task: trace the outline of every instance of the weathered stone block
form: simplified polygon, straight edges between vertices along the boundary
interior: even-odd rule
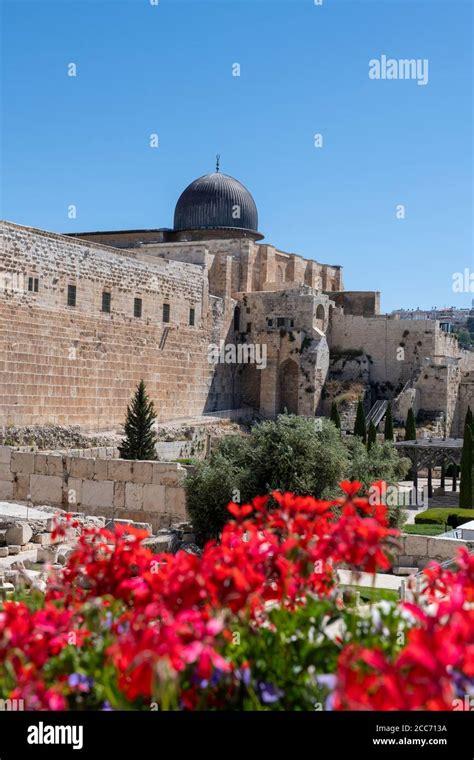
[[[32,539],[33,531],[27,522],[19,522],[7,529],[5,538],[7,545],[16,545],[14,544],[22,545],[26,544]]]
[[[162,462],[152,462],[152,484],[163,484],[163,477],[167,476],[172,477],[177,473],[178,463]]]
[[[132,510],[141,510],[143,507],[143,490],[144,486],[141,484],[129,482],[125,484],[125,508]]]
[[[10,468],[10,464],[0,464],[0,480],[4,481],[8,481],[12,482],[14,478],[14,476]]]
[[[39,474],[44,475],[48,475],[47,462],[47,454],[35,454],[34,467],[34,472],[37,476]]]
[[[62,502],[62,478],[58,476],[38,475],[30,475],[30,488],[31,498],[34,504],[47,504],[60,505]]]
[[[445,539],[433,537],[430,537],[428,543],[428,557],[441,561],[449,559],[455,556],[459,548],[465,545],[463,541],[452,539]]]
[[[46,532],[37,534],[33,538],[33,544],[39,544],[45,546],[56,543],[58,539],[56,539],[53,541],[51,532]]]
[[[67,500],[70,510],[76,507],[82,503],[82,485],[83,481],[80,479],[71,477],[68,481],[67,486]]]
[[[132,464],[132,482],[137,483],[148,484],[152,484],[152,467],[153,463],[150,461],[134,461]]]
[[[13,498],[13,488],[14,484],[10,481],[0,481],[0,500],[11,501]]]
[[[112,481],[100,481],[84,480],[82,484],[82,506],[101,507],[113,507],[113,499],[114,485]]]
[[[18,473],[26,475],[29,474],[34,474],[35,470],[35,457],[34,453],[26,452],[17,452],[13,451],[11,458],[11,472]]]
[[[63,457],[59,455],[47,455],[47,465],[48,475],[63,476]]]
[[[20,474],[16,473],[14,477],[13,496],[16,499],[20,501],[28,501],[30,494],[30,475],[26,474]]]
[[[145,484],[143,488],[143,508],[148,511],[155,512],[165,512],[165,502],[166,494],[165,487],[161,485]]]
[[[9,545],[9,555],[14,555],[19,554],[21,550],[21,546],[19,545]]]
[[[94,480],[100,481],[101,480],[105,480],[109,479],[108,476],[108,463],[106,459],[96,459],[94,466]]]
[[[396,564],[402,566],[413,566],[415,563],[415,557],[412,555],[399,555]]]
[[[114,490],[113,505],[117,508],[121,508],[125,507],[125,481],[118,481],[114,483]]]
[[[409,555],[418,556],[427,556],[428,550],[428,537],[426,536],[412,534],[410,535],[406,535],[404,543],[405,547],[405,553]]]
[[[83,457],[79,457],[75,458],[70,458],[68,462],[69,472],[70,476],[79,479],[88,480],[92,480],[94,476],[94,461],[95,460]]]
[[[9,554],[9,550],[8,546],[0,546],[0,558],[3,558],[8,556]]]
[[[0,446],[0,464],[10,464],[12,452],[11,448],[7,446]]]
[[[174,488],[166,486],[165,491],[165,498],[166,512],[171,515],[174,519],[178,518],[187,519],[188,517],[186,509],[186,498],[184,489],[180,488]]]
[[[55,546],[47,546],[38,548],[37,557],[37,562],[44,562],[49,564],[53,564],[57,562],[59,553],[59,548]]]
[[[162,534],[154,536],[147,538],[142,541],[142,546],[147,548],[151,551],[156,554],[170,551],[171,539],[172,537],[170,533],[162,533]]]
[[[132,481],[132,462],[128,460],[112,460],[107,462],[107,471],[109,480],[118,481]]]

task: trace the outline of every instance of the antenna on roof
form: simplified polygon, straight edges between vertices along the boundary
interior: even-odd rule
[[[216,173],[219,173],[220,169],[220,154],[217,154],[216,157]]]

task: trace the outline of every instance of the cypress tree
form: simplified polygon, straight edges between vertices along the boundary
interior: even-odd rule
[[[464,436],[461,460],[460,479],[459,507],[471,509],[474,505],[473,460],[473,434],[470,424],[466,421],[464,429]]]
[[[415,419],[412,407],[410,408],[407,415],[405,427],[405,441],[417,440],[417,433]]]
[[[376,444],[377,436],[377,430],[372,420],[369,425],[367,441],[367,449],[370,450],[370,449],[375,442]]]
[[[466,414],[465,423],[470,425],[472,428],[473,424],[473,414],[471,410],[470,406],[468,406]]]
[[[141,380],[127,409],[126,421],[124,427],[125,436],[119,449],[122,459],[135,460],[156,460],[155,444],[157,439],[153,428],[153,424],[156,417],[153,402],[148,399],[144,381]]]
[[[331,407],[330,418],[330,420],[333,422],[337,429],[341,430],[341,422],[337,404],[334,400]]]
[[[365,444],[367,440],[366,426],[366,422],[365,415],[363,407],[362,400],[359,400],[358,404],[354,429],[354,436],[360,437]]]
[[[387,408],[385,419],[384,432],[384,440],[387,441],[393,442],[394,438],[393,419],[392,414],[391,405],[390,402]]]

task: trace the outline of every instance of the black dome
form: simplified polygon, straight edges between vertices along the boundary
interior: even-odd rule
[[[174,230],[188,230],[226,228],[237,228],[257,232],[258,228],[258,217],[256,205],[251,194],[237,179],[221,173],[217,172],[200,177],[192,182],[181,195],[176,205],[174,219]]]

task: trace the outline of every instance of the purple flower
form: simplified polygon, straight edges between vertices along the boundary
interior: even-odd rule
[[[77,672],[72,674],[68,678],[68,683],[71,688],[77,688],[79,691],[86,692],[90,690],[93,684],[93,679],[82,674]]]
[[[236,678],[240,681],[246,686],[250,685],[251,676],[250,667],[245,667],[236,670],[235,673]]]
[[[283,692],[277,689],[274,685],[269,683],[262,682],[258,685],[260,692],[260,698],[263,704],[272,704],[278,701],[283,696]]]

